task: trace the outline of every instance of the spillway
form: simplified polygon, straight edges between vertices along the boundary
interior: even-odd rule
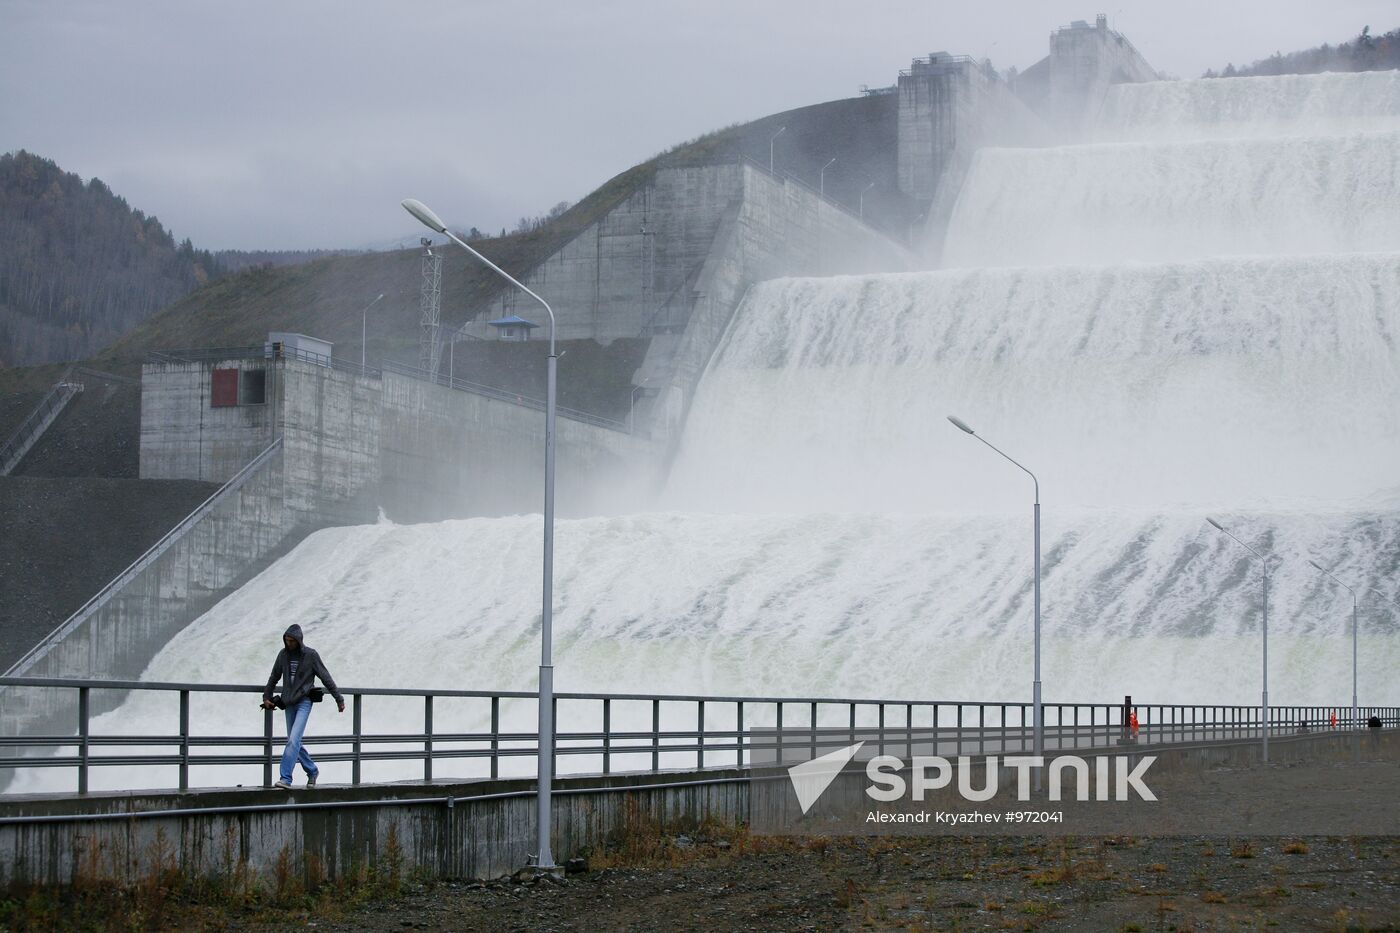
[[[1045,506],[1045,700],[1107,702],[1127,692],[1147,702],[1258,702],[1259,577],[1247,554],[1204,524],[1215,513],[1276,560],[1271,617],[1271,695],[1276,703],[1345,703],[1350,685],[1349,599],[1307,565],[1316,558],[1352,582],[1400,597],[1400,79],[1384,73],[1155,83],[1114,89],[1091,140],[1079,146],[979,152],[952,215],[944,269],[900,275],[782,280],[757,285],[739,310],[699,388],[668,484],[653,513],[568,520],[558,525],[556,684],[558,689],[1024,700],[1030,691],[1030,480],[943,420],[954,411],[1039,472]],[[324,530],[188,628],[151,663],[148,679],[258,681],[267,675],[283,626],[298,621],[344,683],[526,690],[534,684],[538,632],[539,516]],[[1400,640],[1396,604],[1374,598],[1362,610],[1361,702],[1396,703]],[[136,731],[164,712],[144,697],[98,720],[95,730]],[[200,713],[209,728],[248,731],[252,705]]]

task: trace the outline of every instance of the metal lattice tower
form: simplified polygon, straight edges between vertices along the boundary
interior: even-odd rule
[[[441,279],[442,273],[442,257],[434,253],[431,240],[424,237],[421,241],[423,248],[421,263],[422,277],[420,300],[421,319],[420,324],[420,356],[419,367],[435,378],[438,372],[441,345],[440,330]]]

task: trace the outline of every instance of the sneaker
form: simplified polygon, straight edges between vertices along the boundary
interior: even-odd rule
[[[316,786],[318,775],[318,773],[314,773],[307,776],[306,787],[311,788]]]
[[[273,786],[275,789],[284,790],[291,790],[292,788],[290,783],[279,779]]]

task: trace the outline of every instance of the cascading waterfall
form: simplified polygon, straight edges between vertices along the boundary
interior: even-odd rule
[[[1271,695],[1276,703],[1346,703],[1351,690],[1350,600],[1306,564],[1315,557],[1355,583],[1400,598],[1400,418],[1400,75],[1384,73],[1168,82],[1114,88],[1087,145],[979,152],[952,218],[945,270],[915,274],[772,281],[752,289],[704,378],[658,512],[562,521],[557,534],[556,687],[567,690],[1019,700],[1029,698],[1030,480],[942,419],[956,412],[1041,474],[1043,502],[1046,701],[1258,702],[1260,579],[1247,554],[1203,522],[1215,513],[1277,560],[1271,603]],[[286,623],[300,622],[343,683],[518,690],[534,683],[538,632],[539,516],[323,530],[188,628],[151,663],[148,680],[261,681]],[[1394,603],[1363,603],[1361,702],[1396,703],[1400,640]],[[169,731],[173,701],[141,696],[93,724],[98,731]],[[258,721],[249,707],[196,706],[202,730],[255,733]],[[480,709],[436,710],[440,723],[481,728]],[[384,703],[367,718],[413,717],[422,710]],[[324,706],[312,729],[336,728]],[[407,765],[366,775],[413,774]]]

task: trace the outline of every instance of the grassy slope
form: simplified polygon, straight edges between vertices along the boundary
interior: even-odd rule
[[[420,268],[418,250],[325,257],[302,265],[248,270],[202,288],[152,316],[85,364],[124,375],[139,375],[140,361],[149,351],[162,348],[259,345],[274,330],[303,332],[335,342],[337,357],[352,360],[360,358],[361,309],[381,292],[386,296],[370,312],[367,356],[371,361],[384,358],[413,363],[417,358]],[[660,167],[733,161],[741,153],[766,165],[769,138],[779,125],[788,127],[778,146],[778,166],[815,186],[817,172],[829,153],[837,154],[848,171],[827,173],[827,192],[851,204],[869,176],[889,174],[882,190],[893,191],[893,157],[879,165],[880,154],[893,152],[894,98],[851,98],[806,107],[706,134],[613,177],[555,221],[535,232],[480,241],[481,250],[504,268],[523,276],[587,227],[648,183]],[[454,326],[502,292],[506,284],[455,247],[444,252],[443,322]],[[627,384],[639,352],[634,349],[606,354],[592,353],[588,369],[599,382],[572,401],[580,407],[614,416],[626,403]],[[0,399],[20,393],[42,392],[58,378],[63,366],[0,369]],[[603,372],[609,359],[619,367],[619,372]],[[867,209],[878,203],[878,191],[868,196]]]

